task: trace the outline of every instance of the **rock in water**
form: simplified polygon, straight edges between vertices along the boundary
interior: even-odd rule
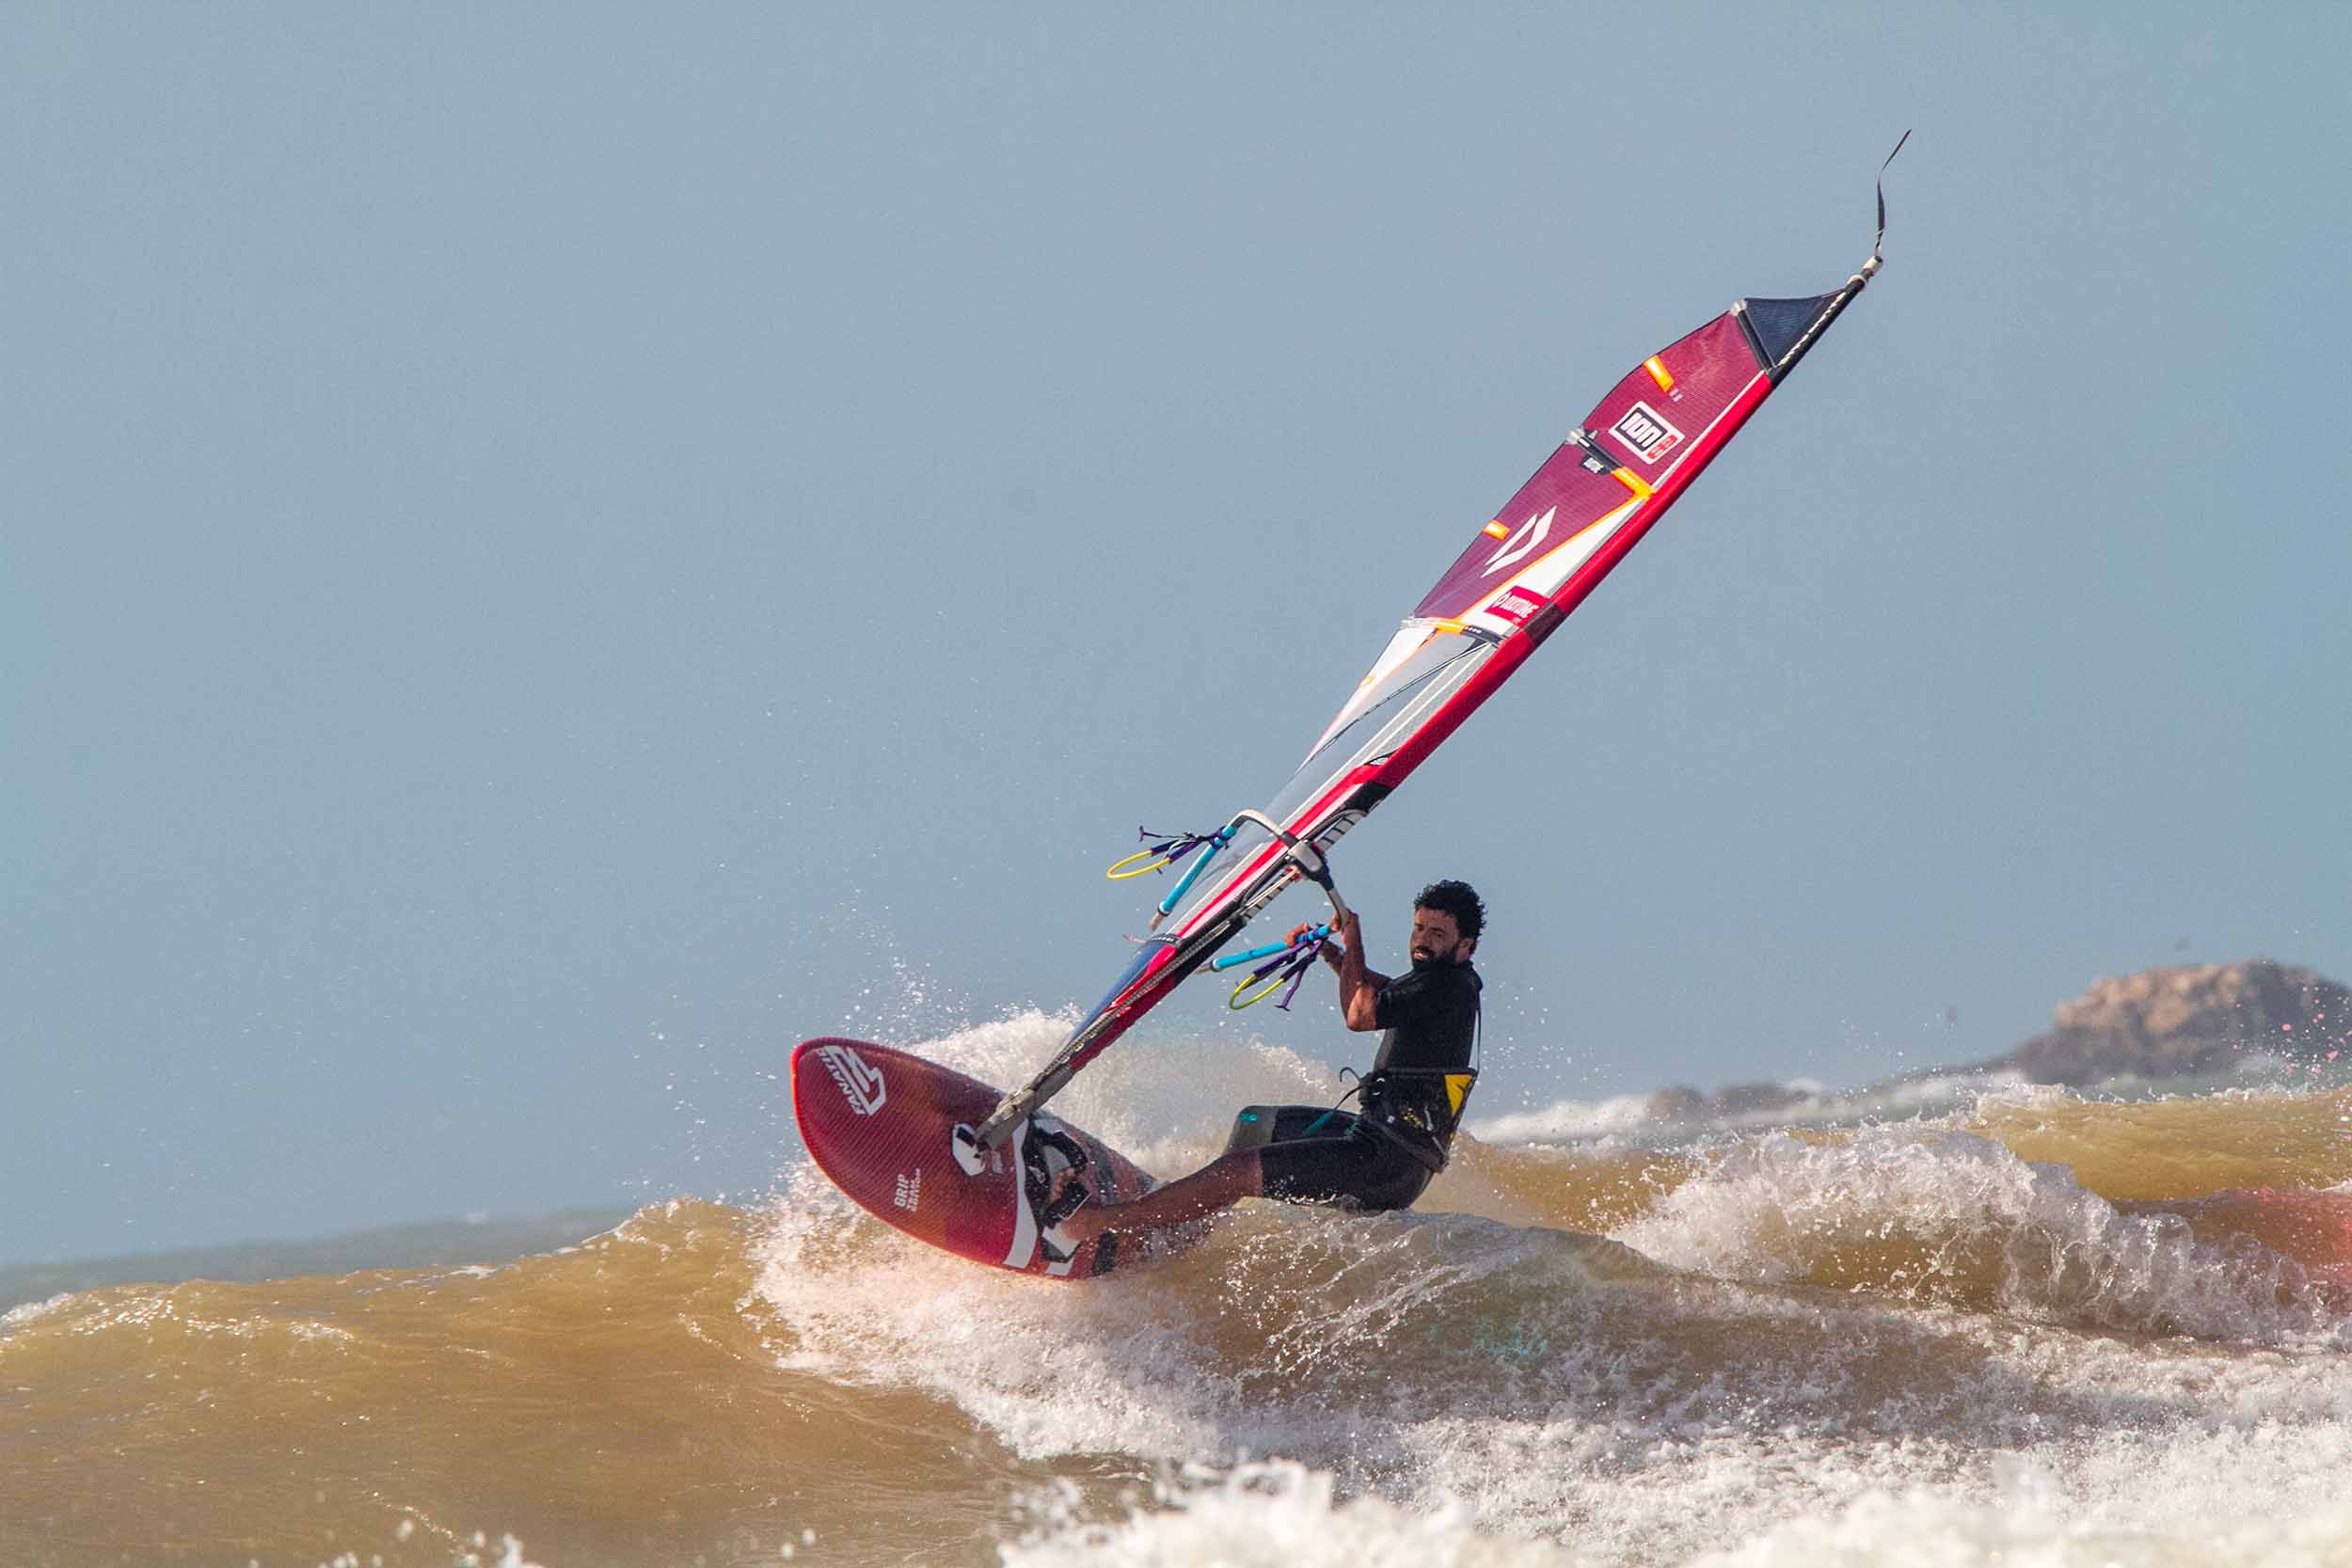
[[[2240,963],[2156,969],[2095,982],[2086,993],[2055,1008],[2053,1031],[2025,1042],[2003,1062],[2035,1082],[2082,1085],[2128,1072],[2150,1078],[2195,1075],[2225,1069],[2234,1061],[2256,1053],[2299,1061],[2318,1061],[2352,1045],[2352,990],[2307,970],[2258,959]]]

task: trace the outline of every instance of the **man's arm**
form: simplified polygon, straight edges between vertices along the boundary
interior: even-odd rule
[[[1323,955],[1337,972],[1343,1022],[1351,1031],[1369,1032],[1379,1027],[1375,1021],[1375,1004],[1379,990],[1388,983],[1388,978],[1365,967],[1359,917],[1352,911],[1339,922],[1342,941],[1335,955],[1332,946],[1327,944]]]

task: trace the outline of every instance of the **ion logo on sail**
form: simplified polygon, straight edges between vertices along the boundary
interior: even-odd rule
[[[1646,464],[1656,464],[1684,439],[1683,434],[1645,403],[1638,402],[1612,427],[1611,433],[1629,447]]]
[[[881,1072],[867,1064],[852,1051],[844,1046],[827,1045],[819,1049],[818,1054],[856,1115],[871,1116],[882,1108],[886,1099],[886,1086]]]

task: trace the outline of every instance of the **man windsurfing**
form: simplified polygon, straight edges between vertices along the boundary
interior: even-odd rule
[[[1444,1164],[1475,1076],[1481,981],[1471,958],[1485,921],[1483,903],[1468,883],[1448,879],[1429,885],[1415,900],[1409,947],[1412,968],[1392,979],[1365,965],[1359,921],[1351,913],[1339,923],[1340,943],[1323,953],[1338,974],[1342,1015],[1351,1032],[1384,1031],[1372,1071],[1360,1080],[1359,1111],[1315,1106],[1248,1106],[1239,1113],[1225,1152],[1208,1165],[1125,1204],[1086,1204],[1064,1219],[1048,1239],[1073,1246],[1107,1229],[1135,1234],[1184,1223],[1255,1196],[1371,1212],[1408,1208]]]

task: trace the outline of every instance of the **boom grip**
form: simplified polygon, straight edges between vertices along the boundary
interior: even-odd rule
[[[1190,889],[1202,872],[1230,840],[1233,830],[1229,826],[1204,841],[1190,865],[1158,906],[1158,911],[1162,916],[1169,914]]]

